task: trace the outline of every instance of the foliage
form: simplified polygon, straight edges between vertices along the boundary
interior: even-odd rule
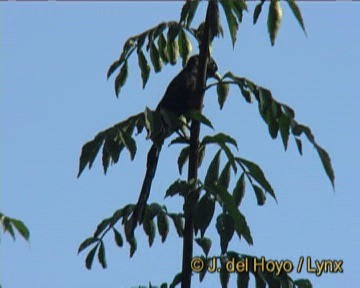
[[[268,194],[277,202],[275,192],[259,165],[236,154],[237,150],[237,141],[229,135],[219,132],[199,139],[198,152],[199,156],[198,167],[200,167],[209,145],[216,145],[220,148],[214,155],[203,180],[199,179],[186,180],[179,178],[172,183],[165,193],[165,197],[182,197],[187,198],[182,213],[170,212],[165,206],[155,203],[146,205],[143,229],[151,248],[158,233],[162,242],[166,240],[172,223],[179,237],[184,237],[184,223],[191,214],[196,237],[194,240],[204,253],[200,257],[205,263],[209,263],[212,240],[206,236],[206,232],[213,220],[219,236],[221,253],[217,258],[223,264],[226,259],[254,259],[255,257],[228,250],[229,244],[237,234],[236,240],[244,239],[249,245],[254,244],[250,228],[240,208],[248,186],[252,189],[258,205],[264,205]],[[206,21],[195,28],[191,26],[199,5],[199,1],[186,1],[182,9],[179,21],[162,22],[140,34],[130,37],[125,43],[119,57],[110,67],[107,74],[108,79],[117,71],[115,78],[115,93],[117,98],[129,75],[128,59],[136,51],[144,89],[147,83],[152,69],[158,74],[166,64],[175,65],[180,57],[184,66],[190,56],[193,46],[191,38],[201,45],[206,31],[209,31],[210,43],[215,38],[223,35],[219,6],[224,11],[233,47],[236,42],[239,25],[243,19],[243,13],[248,11],[247,2],[243,0],[209,1]],[[177,134],[169,143],[180,145],[181,149],[177,162],[180,176],[185,164],[190,161],[191,144],[186,132],[189,127],[187,123],[163,112],[152,111],[147,108],[144,112],[132,116],[97,134],[94,139],[84,145],[81,152],[78,178],[87,166],[91,168],[97,155],[102,147],[102,162],[105,175],[110,164],[116,164],[124,147],[129,152],[131,161],[136,155],[137,149],[135,137],[146,129],[148,138],[154,141],[163,128],[163,119],[171,119],[167,122],[182,121],[182,131],[175,130],[180,125],[170,125]],[[275,139],[280,135],[286,152],[290,134],[294,138],[298,151],[302,155],[302,134],[313,145],[333,186],[335,178],[329,155],[316,141],[311,129],[295,120],[295,111],[287,105],[277,101],[269,90],[244,77],[236,75],[229,71],[222,78],[207,86],[206,90],[216,87],[220,110],[224,106],[230,94],[230,86],[237,86],[246,103],[257,103],[259,113],[266,124],[271,138]],[[124,244],[124,239],[129,245],[131,258],[137,249],[137,242],[135,236],[129,233],[128,222],[135,205],[128,204],[100,222],[92,236],[84,240],[78,249],[79,253],[89,248],[85,263],[90,270],[96,254],[99,262],[103,268],[107,267],[105,248],[103,240],[109,231],[113,232],[115,244],[121,248]],[[294,281],[284,272],[278,275],[256,271],[252,267],[249,272],[254,275],[256,287],[311,287],[311,283],[307,280],[302,279]],[[275,45],[282,19],[282,9],[280,0],[270,0],[267,24],[271,45]],[[205,125],[215,130],[210,119],[198,111],[191,111],[188,116],[189,121]],[[288,5],[306,35],[304,22],[300,10],[294,0],[287,0]],[[237,273],[237,287],[249,287],[249,273]],[[253,23],[256,24],[262,12],[265,1],[261,0],[255,7],[253,14]],[[222,265],[220,273],[220,282],[222,287],[227,287],[230,275]],[[169,286],[174,287],[182,281],[184,275],[178,273]],[[200,281],[205,277],[206,269],[199,273]],[[221,213],[215,216],[216,206],[220,207]],[[235,187],[229,187],[233,176]],[[221,161],[222,156],[226,157],[222,166]],[[160,287],[168,287],[165,282]]]
[[[0,212],[0,219],[3,229],[4,233],[8,232],[12,237],[15,241],[15,230],[26,240],[28,241],[30,237],[30,233],[28,229],[22,221],[14,218],[9,217]]]

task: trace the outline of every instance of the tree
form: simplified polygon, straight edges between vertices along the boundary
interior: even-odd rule
[[[200,139],[200,124],[214,128],[209,118],[202,114],[202,109],[205,92],[212,88],[217,89],[219,107],[222,109],[229,94],[230,86],[237,86],[247,103],[257,102],[260,115],[268,127],[270,136],[275,139],[279,134],[286,151],[290,135],[294,137],[299,153],[302,154],[302,134],[314,146],[333,186],[335,178],[329,155],[316,141],[311,129],[295,120],[295,112],[291,107],[276,100],[269,89],[260,86],[248,79],[227,71],[217,82],[206,85],[207,62],[210,58],[210,47],[216,37],[222,36],[223,30],[221,25],[219,7],[223,9],[230,33],[232,45],[235,45],[237,31],[242,20],[243,11],[247,11],[247,3],[242,0],[225,0],[223,1],[208,1],[205,21],[195,28],[191,26],[199,4],[199,1],[186,1],[182,9],[179,21],[164,22],[142,33],[129,38],[124,45],[121,55],[109,68],[108,79],[115,71],[119,71],[115,79],[115,92],[118,96],[128,77],[128,59],[136,51],[144,89],[149,78],[151,68],[144,53],[148,52],[154,72],[160,72],[163,64],[175,64],[180,55],[184,67],[189,59],[192,47],[189,35],[199,44],[199,58],[194,109],[186,118],[191,121],[184,123],[184,117],[177,118],[167,114],[161,115],[156,111],[148,109],[121,122],[97,134],[94,139],[83,146],[80,158],[79,177],[87,165],[91,168],[96,157],[101,148],[103,165],[105,174],[110,164],[118,163],[120,153],[126,148],[133,160],[136,153],[136,142],[133,136],[146,130],[149,138],[160,133],[163,128],[163,118],[171,119],[171,127],[177,130],[180,126],[184,132],[171,140],[170,145],[178,144],[183,146],[178,158],[178,168],[181,175],[184,165],[188,162],[188,180],[178,179],[168,188],[165,195],[169,197],[179,196],[185,199],[182,213],[169,212],[165,206],[155,202],[146,206],[143,228],[151,246],[155,237],[156,227],[164,243],[169,231],[169,221],[173,222],[179,237],[183,237],[183,259],[181,272],[174,277],[171,288],[180,283],[182,287],[191,287],[193,248],[194,241],[202,248],[204,255],[197,259],[202,266],[199,270],[200,281],[204,278],[207,268],[211,265],[209,253],[212,241],[205,234],[214,217],[216,203],[221,207],[221,212],[216,218],[216,228],[220,237],[221,253],[217,258],[221,262],[220,279],[222,287],[227,287],[230,275],[226,265],[228,260],[253,262],[258,258],[233,251],[228,251],[228,246],[235,233],[252,246],[253,241],[250,229],[240,209],[243,196],[247,185],[251,186],[256,196],[258,205],[264,205],[267,193],[276,200],[275,192],[261,168],[253,162],[234,154],[237,144],[234,138],[221,132]],[[93,235],[80,244],[79,253],[93,244],[86,258],[86,267],[90,270],[96,253],[103,268],[107,266],[103,238],[111,229],[118,247],[123,247],[123,234],[130,247],[130,257],[135,253],[137,246],[136,238],[128,229],[130,221],[135,205],[127,204],[99,224]],[[258,287],[309,287],[310,283],[302,279],[293,281],[284,269],[280,274],[255,269],[254,265],[249,265],[249,269],[237,274],[238,287],[249,287],[249,272],[254,276]],[[273,46],[281,23],[282,13],[280,0],[271,0],[269,5],[268,28],[271,43]],[[199,179],[198,170],[206,153],[206,147],[213,144],[219,145],[219,149],[211,161],[204,180]],[[301,13],[295,1],[287,0],[288,5],[305,33],[305,28]],[[252,21],[256,24],[265,1],[263,0],[255,7]],[[229,189],[231,175],[239,174],[234,189]],[[221,167],[221,154],[226,155],[226,163]],[[118,230],[119,221],[124,227],[124,234]],[[197,237],[200,231],[200,237],[194,239],[194,233]],[[190,130],[190,138],[185,135]]]

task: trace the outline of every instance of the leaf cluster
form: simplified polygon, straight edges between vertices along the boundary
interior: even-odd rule
[[[21,220],[9,217],[0,212],[0,221],[2,225],[3,229],[3,233],[4,233],[8,232],[15,241],[15,231],[17,231],[25,240],[29,241],[30,236],[30,232],[26,226]]]

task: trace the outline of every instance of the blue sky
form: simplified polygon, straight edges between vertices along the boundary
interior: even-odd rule
[[[140,284],[168,282],[181,268],[181,243],[172,227],[167,241],[162,245],[158,236],[150,250],[143,232],[138,232],[138,251],[130,260],[128,247],[116,248],[111,236],[106,241],[108,269],[104,270],[95,262],[91,271],[86,270],[84,263],[85,254],[77,255],[77,246],[87,237],[91,235],[99,222],[127,203],[136,201],[144,173],[146,153],[151,144],[138,135],[138,152],[133,163],[125,152],[117,165],[110,168],[107,177],[103,175],[100,159],[96,161],[92,170],[84,172],[80,179],[76,177],[81,146],[98,132],[148,107],[153,108],[161,98],[168,83],[181,69],[180,65],[163,67],[163,73],[152,74],[145,91],[141,89],[141,79],[136,59],[131,62],[129,79],[119,98],[114,97],[113,78],[106,82],[106,70],[118,56],[126,39],[164,20],[179,19],[181,2],[137,2],[5,3],[1,3],[1,211],[10,216],[22,219],[32,232],[30,244],[18,238],[14,243],[9,235],[1,235],[1,282],[4,287],[133,287]],[[336,175],[336,190],[334,194],[315,150],[304,140],[304,155],[299,157],[293,140],[285,153],[280,139],[271,140],[255,106],[245,103],[236,89],[232,89],[223,111],[219,112],[214,89],[207,94],[204,113],[211,117],[216,130],[232,134],[238,141],[239,155],[261,165],[277,194],[278,205],[269,197],[264,207],[259,207],[251,190],[247,190],[242,210],[250,226],[255,244],[250,247],[244,242],[232,242],[230,247],[244,253],[278,260],[289,259],[297,263],[300,256],[310,256],[314,259],[343,259],[344,274],[323,274],[320,278],[305,272],[291,274],[293,278],[309,278],[316,287],[353,287],[360,284],[360,270],[358,260],[360,229],[358,180],[360,128],[358,87],[360,39],[359,32],[360,23],[358,3],[343,2],[309,3],[300,2],[308,37],[302,31],[286,5],[281,29],[275,46],[271,47],[267,34],[265,14],[260,16],[259,23],[253,27],[251,14],[245,14],[233,51],[224,19],[225,40],[216,40],[213,52],[221,73],[230,70],[270,89],[277,100],[293,106],[299,121],[311,127],[317,140],[331,155]],[[177,147],[163,149],[152,190],[151,201],[162,201],[166,187],[178,177],[176,166]],[[164,200],[169,209],[179,211],[182,206],[177,198]],[[219,281],[216,274],[206,276],[202,287],[212,287]],[[213,224],[207,235],[218,239]],[[210,254],[219,253],[217,239]],[[195,276],[194,288],[200,284]],[[202,132],[215,133],[204,128]]]

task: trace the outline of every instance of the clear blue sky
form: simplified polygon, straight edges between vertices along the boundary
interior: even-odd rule
[[[1,3],[1,211],[10,216],[22,219],[32,232],[30,244],[19,238],[14,243],[9,235],[1,235],[1,284],[6,288],[29,287],[132,287],[140,284],[169,282],[181,267],[181,244],[172,226],[167,240],[163,246],[158,236],[151,250],[142,232],[138,232],[138,251],[130,260],[128,247],[117,249],[111,236],[106,240],[108,268],[104,271],[96,261],[89,272],[84,265],[85,254],[77,255],[77,248],[81,241],[92,234],[98,222],[126,203],[136,201],[145,169],[145,157],[150,144],[143,135],[138,137],[138,152],[133,163],[125,152],[118,164],[110,168],[106,177],[102,174],[100,158],[96,161],[92,170],[84,172],[80,180],[76,177],[81,146],[99,131],[148,107],[154,108],[172,77],[180,71],[180,65],[165,67],[162,73],[151,76],[146,90],[142,90],[137,61],[132,60],[129,79],[118,100],[114,95],[113,79],[106,81],[107,68],[118,56],[125,40],[162,20],[178,19],[181,3],[164,2],[48,3]],[[272,90],[277,99],[295,108],[298,120],[312,128],[317,140],[331,155],[336,174],[336,189],[334,193],[314,149],[305,140],[303,157],[299,157],[293,140],[285,154],[280,139],[273,141],[258,114],[256,105],[248,105],[234,88],[223,110],[219,112],[214,89],[207,95],[204,113],[212,117],[216,130],[233,134],[238,141],[240,155],[261,165],[277,193],[278,205],[270,197],[264,207],[258,207],[252,191],[247,189],[243,210],[253,234],[254,244],[251,248],[245,243],[231,242],[231,248],[245,253],[277,260],[290,259],[296,263],[300,256],[310,256],[314,259],[343,259],[344,274],[317,276],[307,273],[291,273],[293,278],[308,277],[316,287],[354,287],[360,285],[360,267],[358,261],[360,230],[358,178],[360,136],[359,97],[360,3],[300,2],[308,34],[306,38],[285,3],[283,21],[275,47],[271,47],[267,34],[265,14],[260,16],[259,24],[252,26],[252,14],[246,14],[239,30],[236,48],[232,50],[225,22],[226,40],[215,40],[214,53],[221,73],[230,70]],[[151,195],[151,201],[162,201],[166,187],[177,177],[176,160],[177,146],[163,150]],[[218,287],[218,275],[207,275],[203,287]],[[166,199],[166,206],[178,212],[182,206],[177,199]],[[217,240],[210,254],[219,253]],[[213,226],[208,235],[218,238]],[[194,287],[199,285],[195,276]]]

